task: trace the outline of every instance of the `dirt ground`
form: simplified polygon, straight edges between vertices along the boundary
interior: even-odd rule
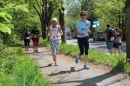
[[[113,71],[110,67],[107,67],[105,66],[92,63],[88,63],[90,69],[84,69],[83,66],[84,65],[82,61],[79,62],[79,64],[76,64],[73,57],[67,56],[63,54],[59,54],[57,57],[58,62],[58,66],[54,66],[54,63],[52,57],[52,53],[51,49],[49,49],[45,47],[39,47],[39,53],[33,53],[33,48],[30,48],[29,51],[25,51],[23,48],[23,52],[25,53],[31,58],[36,61],[37,65],[40,69],[42,74],[47,77],[48,77],[47,79],[52,82],[53,86],[130,86],[130,77],[125,74],[118,72]]]

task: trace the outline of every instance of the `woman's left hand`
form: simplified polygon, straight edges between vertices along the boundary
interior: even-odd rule
[[[56,35],[57,38],[61,36],[62,35]]]

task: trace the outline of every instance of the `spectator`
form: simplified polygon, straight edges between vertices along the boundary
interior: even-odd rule
[[[115,38],[114,40],[114,35],[118,35],[117,34],[115,30],[111,28],[109,24],[106,25],[107,29],[105,31],[105,39],[107,47],[109,51],[110,55],[113,54],[113,46],[114,42]]]
[[[121,29],[118,28],[114,30],[119,34],[117,35],[115,35],[115,41],[113,46],[114,48],[114,53],[116,56],[116,51],[118,48],[118,51],[121,55],[121,48],[122,42],[121,44],[122,37],[122,33],[123,33]]]

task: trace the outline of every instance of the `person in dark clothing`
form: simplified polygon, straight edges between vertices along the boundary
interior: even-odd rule
[[[32,39],[34,48],[34,54],[35,52],[38,53],[38,47],[40,34],[39,29],[38,31],[36,26],[34,26],[33,30],[31,32]]]
[[[115,30],[111,28],[110,24],[107,24],[106,27],[105,34],[105,38],[106,44],[110,54],[111,56],[113,53],[113,45],[115,41],[114,35],[118,35],[118,34]],[[112,35],[114,36],[110,36],[111,34],[110,33],[114,34]]]
[[[28,28],[27,27],[23,35],[24,40],[25,50],[29,51],[27,50],[29,50],[30,42],[30,37],[31,35]]]

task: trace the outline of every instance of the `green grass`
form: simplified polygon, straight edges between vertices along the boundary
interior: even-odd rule
[[[48,82],[46,78],[43,78],[43,76],[40,72],[40,70],[36,65],[36,64],[33,60],[23,53],[21,48],[17,47],[7,47],[2,49],[4,50],[2,51],[0,51],[0,53],[3,53],[0,56],[0,86],[52,86],[50,82]]]
[[[101,64],[112,67],[114,69],[126,72],[126,73],[130,73],[130,61],[128,58],[127,61],[125,55],[116,55],[118,56],[112,55],[108,55],[100,51],[93,49],[90,48],[89,51],[89,62],[96,62],[97,64]],[[78,47],[78,46],[68,44],[68,45],[64,43],[61,43],[59,47],[59,51],[62,53],[67,54],[65,55],[69,55],[73,57],[79,52]],[[49,41],[45,40],[41,40],[41,44],[43,44],[43,45],[48,47],[49,46],[50,48],[50,44]],[[81,57],[82,59],[83,61],[83,56]]]

